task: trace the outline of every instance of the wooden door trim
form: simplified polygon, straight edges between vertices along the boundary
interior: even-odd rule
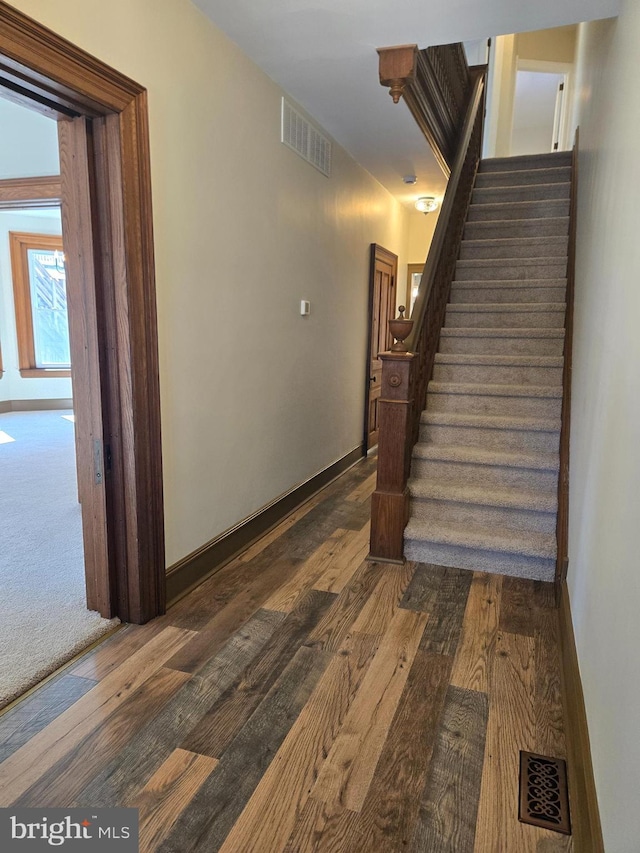
[[[115,613],[116,577],[109,570],[110,563],[105,473],[96,483],[95,454],[96,441],[102,449],[105,440],[104,407],[100,344],[100,310],[101,282],[99,254],[94,249],[99,236],[92,212],[90,135],[86,118],[79,117],[72,121],[61,121],[58,126],[62,187],[62,224],[65,258],[74,405],[78,491],[82,512],[87,605],[103,614]]]
[[[363,452],[365,456],[369,449],[369,415],[370,393],[370,368],[373,342],[371,333],[374,307],[373,300],[375,285],[375,266],[377,260],[382,260],[394,268],[394,287],[397,287],[397,268],[398,256],[376,243],[370,244],[369,267],[368,314],[368,335],[366,361],[364,414],[363,437]]]
[[[56,208],[60,206],[61,198],[61,179],[59,174],[53,176],[18,178],[0,180],[0,210],[43,208]]]
[[[147,98],[146,89],[0,0],[0,89],[13,100],[60,119],[84,116],[88,121],[88,152],[91,181],[90,212],[96,246],[89,246],[87,232],[79,235],[83,253],[92,253],[96,268],[95,283],[99,322],[104,439],[112,444],[113,465],[107,488],[109,561],[105,568],[115,591],[108,608],[101,614],[141,623],[165,611],[165,567],[158,359]],[[85,445],[81,466],[91,462]],[[100,602],[89,600],[90,608]]]

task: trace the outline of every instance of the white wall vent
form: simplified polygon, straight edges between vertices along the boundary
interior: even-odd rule
[[[283,97],[282,102],[282,116],[281,141],[297,153],[326,176],[330,178],[331,170],[331,142]]]

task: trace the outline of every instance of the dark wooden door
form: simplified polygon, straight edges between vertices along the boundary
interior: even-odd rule
[[[394,341],[388,330],[388,321],[395,316],[397,268],[397,256],[377,244],[372,244],[370,260],[370,301],[369,305],[370,327],[367,367],[365,422],[365,451],[378,444],[378,401],[380,394],[382,367],[378,354],[389,349]]]

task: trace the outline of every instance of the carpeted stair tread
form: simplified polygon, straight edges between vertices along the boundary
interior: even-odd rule
[[[457,313],[542,313],[556,312],[563,313],[566,309],[566,303],[551,303],[448,303],[446,312]]]
[[[557,265],[566,258],[562,256],[552,256],[543,253],[533,257],[518,257],[517,255],[495,258],[458,258],[457,265],[462,268],[467,268],[476,266],[481,267],[488,267],[498,264],[502,266],[509,266],[517,262],[523,266],[535,266],[540,264]]]
[[[476,427],[492,429],[551,432],[560,430],[561,423],[558,418],[545,418],[530,416],[519,416],[476,414],[456,412],[432,412],[425,408],[421,415],[421,423],[433,425],[469,427]]]
[[[507,355],[454,354],[437,353],[435,357],[435,363],[440,364],[474,365],[524,367],[547,367],[552,368],[563,367],[563,358],[559,356]]]
[[[428,386],[428,393],[437,394],[450,394],[488,396],[546,398],[562,398],[562,386],[509,385],[499,384],[466,383],[436,382],[432,380]]]
[[[552,166],[529,170],[501,171],[479,171],[476,181],[476,187],[501,186],[511,186],[536,184],[540,183],[545,184],[570,181],[571,167],[567,166]]]
[[[516,219],[507,219],[481,220],[465,223],[464,239],[513,238],[531,236],[566,236],[569,232],[569,215],[555,217]]]
[[[434,523],[412,518],[405,529],[405,539],[412,539],[459,547],[480,549],[480,550],[551,559],[555,558],[557,544],[555,534],[551,534],[494,528],[489,530],[481,527],[463,526],[441,522]]]
[[[490,354],[533,354],[562,355],[564,342],[564,329],[560,326],[534,327],[532,322],[521,326],[522,335],[518,334],[519,329],[508,326],[487,328],[479,326],[470,326],[467,322],[455,326],[447,325],[441,330],[439,348],[440,352]],[[544,332],[560,333],[546,336]],[[530,315],[533,321],[534,315]]]
[[[566,256],[544,256],[526,257],[472,258],[459,258],[456,263],[456,274],[462,270],[475,269],[480,270],[497,267],[501,269],[515,267],[525,268],[532,267],[556,267],[562,270],[561,278],[566,270]],[[495,276],[496,280],[501,280],[500,276]],[[539,277],[547,278],[547,274]],[[485,276],[477,276],[482,280]],[[457,275],[454,280],[458,280]]]
[[[450,293],[450,304],[489,303],[517,303],[521,304],[536,303],[563,302],[566,297],[566,280],[560,278],[534,279],[517,279],[491,280],[466,280],[453,282]]]
[[[497,337],[507,338],[514,337],[520,338],[524,337],[537,338],[564,338],[565,333],[563,328],[538,328],[534,327],[528,328],[497,328],[493,329],[472,327],[442,327],[440,335],[443,337],[498,338]]]
[[[557,471],[559,466],[558,454],[553,454],[538,452],[510,452],[473,446],[457,445],[443,445],[418,441],[414,447],[412,458],[471,464],[545,471]]]
[[[472,203],[469,208],[467,222],[485,221],[533,219],[541,219],[549,217],[569,216],[569,198],[564,199],[479,203]]]
[[[460,260],[507,260],[529,258],[566,258],[568,245],[568,236],[537,237],[539,236],[522,238],[513,237],[464,239],[461,244],[460,255]]]
[[[573,156],[571,151],[564,152],[553,152],[541,154],[527,154],[508,157],[485,158],[480,161],[479,172],[507,171],[511,172],[523,170],[531,171],[538,169],[545,169],[558,166],[571,166]]]
[[[524,185],[500,186],[487,186],[474,189],[472,195],[472,204],[480,204],[519,201],[549,201],[553,199],[568,199],[570,195],[570,182],[555,182],[549,184],[533,183]]]
[[[544,512],[557,512],[557,489],[542,490],[520,489],[514,487],[501,489],[496,487],[490,489],[471,485],[450,483],[428,479],[415,478],[408,481],[409,491],[412,499],[446,501],[454,503],[468,504],[501,508],[529,510]]]
[[[545,278],[541,279],[500,279],[492,280],[488,279],[470,280],[454,280],[451,287],[460,290],[464,289],[471,290],[475,288],[484,289],[511,289],[515,288],[522,289],[551,288],[566,287],[567,278]]]

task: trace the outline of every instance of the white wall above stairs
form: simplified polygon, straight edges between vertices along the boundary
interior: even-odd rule
[[[638,201],[640,182],[640,94],[636,64],[640,39],[640,4],[635,0],[626,0],[618,20],[583,26],[579,43],[578,92],[580,135],[580,166],[573,372],[570,508],[569,586],[579,661],[587,711],[595,777],[607,853],[636,853],[640,848],[640,812],[637,801],[640,782],[640,552],[638,530],[640,515],[640,256]]]

